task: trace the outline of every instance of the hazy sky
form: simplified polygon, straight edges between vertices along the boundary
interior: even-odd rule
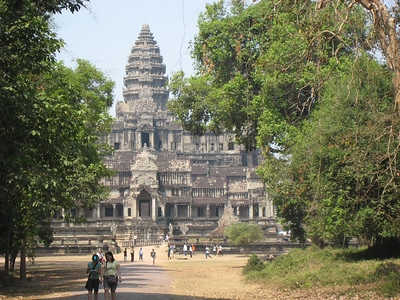
[[[186,74],[193,74],[192,62],[190,56],[189,43],[197,32],[197,22],[199,14],[205,10],[206,3],[213,3],[213,0],[91,0],[87,7],[73,14],[65,10],[61,15],[57,15],[55,19],[57,35],[66,43],[65,49],[56,57],[70,67],[75,67],[73,60],[79,58],[88,60],[110,77],[116,83],[115,94],[115,101],[122,101],[123,78],[125,74],[125,69],[130,51],[138,37],[143,24],[148,24],[159,47],[167,69],[168,77],[174,72],[183,69]],[[111,113],[115,115],[115,109],[111,108]]]

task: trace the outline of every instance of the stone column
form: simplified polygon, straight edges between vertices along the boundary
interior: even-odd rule
[[[152,197],[151,204],[152,204],[151,211],[151,217],[153,221],[156,221],[157,216],[156,213],[156,201],[155,197]]]
[[[178,216],[178,208],[177,204],[174,204],[174,216],[172,217],[177,218]]]
[[[100,203],[96,208],[96,215],[97,219],[100,219],[101,217],[101,208]]]
[[[116,211],[116,204],[112,204],[113,208],[113,217],[116,217],[117,216]]]
[[[150,132],[149,135],[149,141],[150,145],[147,146],[150,148],[155,148],[154,137],[154,132]]]
[[[253,206],[251,203],[249,206],[249,219],[253,219],[254,217],[253,210]]]
[[[137,217],[137,200],[135,196],[133,196],[132,199],[132,217],[135,218]]]
[[[207,205],[206,212],[206,217],[209,218],[210,216],[210,207],[211,206]]]
[[[192,216],[192,208],[190,204],[188,206],[188,217],[191,218]]]
[[[161,207],[161,215],[162,213],[161,217],[164,218],[165,218],[166,215],[165,214],[166,207],[167,206],[163,205]]]

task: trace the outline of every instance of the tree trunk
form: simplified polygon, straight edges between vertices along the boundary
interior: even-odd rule
[[[25,280],[26,278],[26,237],[25,237],[21,239],[21,244],[20,257],[21,255],[20,264],[20,280]]]
[[[10,239],[11,233],[10,235],[11,230],[11,226],[12,225],[8,224],[7,229],[7,234],[5,252],[5,282],[8,283],[9,279],[9,266],[10,248]]]

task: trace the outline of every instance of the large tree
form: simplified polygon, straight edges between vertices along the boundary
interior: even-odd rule
[[[5,270],[8,278],[9,256],[16,239],[21,241],[21,278],[25,278],[25,251],[27,243],[35,241],[35,237],[50,237],[49,226],[53,213],[57,210],[75,207],[90,207],[106,196],[105,189],[99,183],[100,179],[110,174],[101,161],[102,156],[110,150],[99,142],[99,134],[106,132],[111,127],[111,118],[108,114],[108,109],[112,104],[113,83],[98,70],[85,61],[78,61],[78,66],[74,71],[55,63],[55,54],[63,44],[52,31],[49,22],[51,14],[67,9],[75,12],[82,6],[84,1],[76,0],[66,1],[35,1],[21,0],[19,1],[0,1],[0,111],[3,116],[0,120],[0,171],[1,239],[6,259]]]
[[[362,6],[349,6],[346,1],[338,1],[325,6],[313,1],[262,1],[245,8],[240,1],[234,1],[230,8],[222,2],[207,6],[199,21],[199,33],[193,42],[193,56],[197,64],[198,74],[187,79],[181,72],[172,78],[169,88],[175,97],[169,106],[180,119],[185,128],[199,135],[209,129],[214,131],[225,130],[235,135],[237,141],[251,149],[257,146],[264,150],[265,164],[259,171],[267,182],[281,218],[292,231],[292,236],[304,241],[308,237],[319,243],[325,240],[346,244],[349,236],[364,238],[371,245],[383,244],[390,239],[398,240],[398,175],[398,121],[391,100],[397,88],[390,83],[391,63],[381,65],[373,54],[380,50],[376,31],[376,22]]]

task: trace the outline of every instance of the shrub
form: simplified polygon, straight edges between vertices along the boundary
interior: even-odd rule
[[[260,271],[264,269],[265,268],[265,264],[264,263],[257,255],[253,254],[248,260],[243,270],[243,274],[247,274],[253,271]]]

